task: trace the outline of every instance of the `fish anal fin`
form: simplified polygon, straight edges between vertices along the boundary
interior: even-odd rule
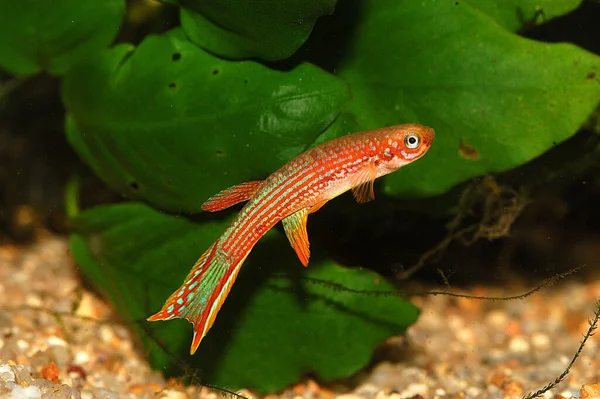
[[[322,201],[310,207],[309,212],[310,213],[314,213],[316,212],[329,201],[327,200],[323,201]]]
[[[308,265],[310,255],[309,244],[306,226],[309,210],[311,208],[304,208],[282,219],[284,230],[289,241],[296,253],[299,259],[304,266]]]
[[[370,201],[375,198],[373,185],[375,180],[377,176],[377,171],[376,166],[372,165],[367,167],[359,173],[356,180],[354,188],[352,188],[352,192],[355,198],[358,203],[365,203]]]
[[[202,209],[210,212],[214,212],[222,210],[241,202],[247,201],[255,195],[263,181],[252,181],[250,182],[246,182],[223,190],[211,197],[202,205]]]

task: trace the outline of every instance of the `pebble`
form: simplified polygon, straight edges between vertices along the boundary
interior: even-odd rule
[[[531,343],[534,349],[538,352],[544,352],[548,351],[551,347],[551,343],[550,338],[545,334],[540,332],[536,332],[532,334],[531,339]]]
[[[4,381],[8,378],[12,378],[13,382],[14,380],[14,373],[11,367],[8,363],[2,363],[4,364],[0,364],[0,381]]]
[[[503,333],[499,336],[505,337],[504,331],[509,319],[507,314],[503,310],[497,309],[489,312],[485,317],[485,323],[489,328],[498,332]]]
[[[595,383],[597,384],[585,384],[581,387],[580,392],[580,397],[581,399],[588,398],[600,397],[600,383]]]
[[[166,389],[161,392],[161,398],[164,399],[188,399],[189,397],[186,392],[179,391],[170,389]]]
[[[59,379],[59,371],[57,365],[53,362],[51,362],[46,365],[42,367],[41,372],[43,378],[47,380],[56,384],[58,384],[60,380]]]
[[[528,353],[530,349],[530,345],[528,340],[526,337],[522,336],[516,336],[509,341],[509,345],[508,347],[509,351],[515,354],[524,354]]]
[[[11,391],[11,396],[15,399],[34,399],[41,398],[42,394],[41,390],[37,387],[33,386],[24,387],[20,386],[15,386]]]
[[[381,385],[377,385],[370,383],[365,383],[367,384],[363,384],[356,388],[354,392],[356,395],[365,396],[371,397],[381,390]]]
[[[519,381],[511,380],[502,386],[502,391],[505,397],[519,397],[523,395],[525,393],[522,385]]]

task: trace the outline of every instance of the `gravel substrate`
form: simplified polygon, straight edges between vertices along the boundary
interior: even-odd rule
[[[518,397],[540,388],[555,379],[569,362],[587,328],[600,292],[600,280],[583,284],[567,279],[523,300],[504,302],[477,301],[443,296],[418,297],[413,300],[422,308],[422,315],[406,336],[392,339],[379,352],[385,352],[383,358],[396,360],[380,362],[347,384],[321,385],[307,379],[278,395],[268,395],[266,399],[285,398],[394,398],[489,398]],[[127,328],[111,322],[103,322],[111,317],[110,307],[92,293],[82,288],[65,239],[48,236],[30,247],[0,246],[0,398],[193,398],[198,397],[215,398],[220,396],[202,387],[184,387],[175,379],[167,381],[158,373],[151,370],[135,346]],[[599,397],[600,391],[600,359],[598,337],[592,337],[566,380],[543,397]],[[510,295],[519,290],[513,286],[510,292],[478,288],[471,295]],[[257,397],[252,392],[242,391],[244,395]]]

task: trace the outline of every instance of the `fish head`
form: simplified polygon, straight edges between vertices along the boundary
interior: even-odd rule
[[[395,170],[422,157],[429,149],[434,141],[435,133],[433,129],[419,124],[405,124],[390,127],[386,129],[386,139],[382,140],[382,144],[384,144],[382,160],[387,171]]]

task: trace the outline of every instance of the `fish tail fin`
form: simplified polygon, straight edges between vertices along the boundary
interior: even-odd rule
[[[200,343],[214,323],[216,316],[229,292],[245,259],[233,264],[227,255],[218,249],[215,243],[199,258],[179,289],[174,292],[166,301],[161,310],[147,319],[149,321],[169,320],[179,318],[184,318],[193,324],[194,335],[191,346],[190,353],[194,355]]]

